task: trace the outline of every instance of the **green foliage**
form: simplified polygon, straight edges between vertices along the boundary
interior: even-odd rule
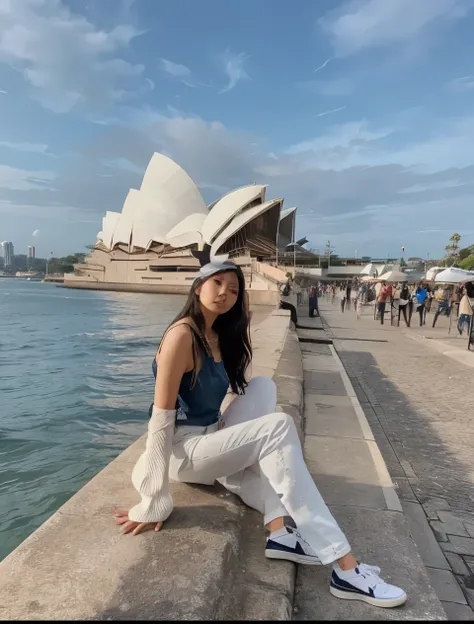
[[[14,275],[18,272],[33,272],[42,274],[46,274],[46,263],[48,274],[57,274],[72,273],[74,270],[74,265],[84,263],[87,253],[76,253],[63,257],[57,258],[53,257],[47,260],[43,258],[28,258],[23,254],[14,255],[12,265],[5,269],[6,274]],[[1,262],[0,266],[3,270],[3,258],[0,258]]]
[[[449,239],[450,243],[445,247],[446,254],[443,262],[444,266],[450,267],[457,266],[460,260],[459,253],[459,244],[462,236],[458,233],[454,233]]]
[[[459,263],[459,267],[466,270],[474,270],[474,253],[472,253],[466,257]]]
[[[48,274],[57,274],[72,273],[74,270],[74,264],[81,264],[84,262],[86,255],[85,253],[77,253],[59,258],[52,257],[48,262]]]

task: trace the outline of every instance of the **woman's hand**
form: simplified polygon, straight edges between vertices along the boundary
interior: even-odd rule
[[[150,523],[142,522],[138,522],[130,520],[129,519],[127,510],[121,509],[115,506],[114,509],[114,514],[116,518],[116,525],[123,525],[122,534],[126,534],[132,532],[133,535],[137,535],[141,532],[154,529],[156,532],[160,531],[163,525],[163,521]]]

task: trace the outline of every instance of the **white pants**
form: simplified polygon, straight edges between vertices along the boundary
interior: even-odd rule
[[[226,426],[218,431],[216,425],[209,427],[195,427],[180,425],[175,432],[170,467],[170,478],[187,483],[213,484],[216,479],[230,491],[236,494],[248,505],[264,514],[264,524],[280,516],[290,516],[305,539],[310,545],[323,564],[332,563],[350,552],[349,543],[327,507],[306,467],[298,434],[291,415],[276,412],[276,388],[272,379],[257,377],[251,380],[244,395],[236,397],[222,415]]]

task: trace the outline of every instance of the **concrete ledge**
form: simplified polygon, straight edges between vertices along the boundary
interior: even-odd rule
[[[63,284],[65,288],[69,288],[123,292],[153,293],[158,294],[171,294],[188,295],[191,283],[191,281],[182,284],[124,283],[82,281],[78,279],[71,280],[66,277]],[[279,291],[270,290],[248,289],[249,299],[250,305],[268,305],[275,306],[279,300]]]
[[[142,436],[87,484],[0,564],[0,614],[2,619],[25,620],[136,619],[141,620],[174,619],[290,619],[296,566],[288,562],[271,562],[265,559],[262,517],[220,486],[210,487],[171,483],[175,509],[160,534],[149,532],[137,537],[123,536],[115,525],[111,510],[115,504],[128,508],[136,502],[137,496],[130,482],[131,470],[143,448],[146,436]],[[257,356],[256,365],[268,365],[277,383],[280,408],[289,406],[301,432],[302,378],[301,356],[296,336],[289,328],[289,314],[278,311],[253,329],[252,338]]]

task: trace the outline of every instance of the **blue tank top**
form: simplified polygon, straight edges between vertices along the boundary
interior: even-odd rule
[[[183,375],[180,385],[176,405],[176,425],[208,426],[218,422],[220,415],[220,407],[228,389],[229,383],[223,361],[216,363],[211,355],[202,356],[202,362],[201,367],[193,385],[193,371],[188,372]],[[154,357],[152,367],[155,380],[157,375],[157,363]],[[192,330],[194,340],[197,336],[193,327],[189,325]],[[153,404],[150,408],[150,415],[153,408]]]

